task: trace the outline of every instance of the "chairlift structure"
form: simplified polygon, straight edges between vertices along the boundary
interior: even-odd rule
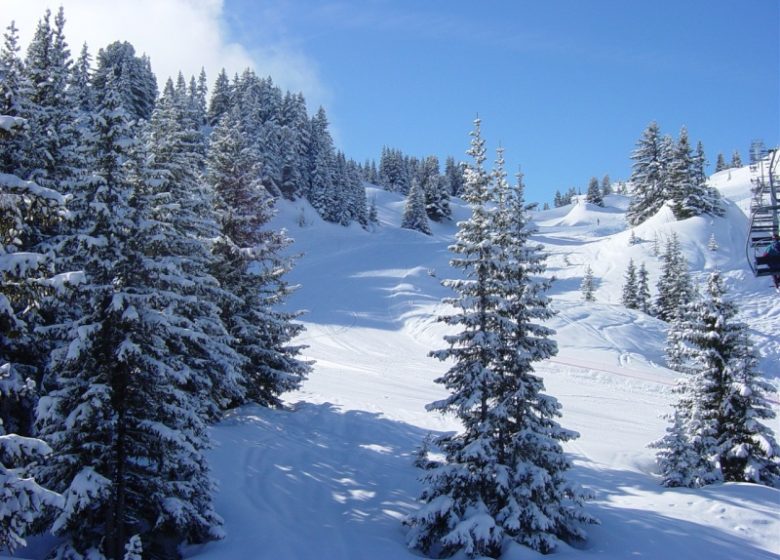
[[[765,255],[766,250],[772,241],[773,235],[780,232],[780,189],[778,172],[780,165],[780,150],[775,148],[768,151],[767,157],[751,165],[751,171],[754,176],[752,180],[754,184],[751,206],[751,215],[746,250],[748,262],[755,276],[780,275],[780,255]]]

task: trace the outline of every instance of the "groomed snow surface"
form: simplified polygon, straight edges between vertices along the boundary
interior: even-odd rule
[[[449,224],[432,224],[432,237],[399,228],[405,202],[400,196],[369,187],[369,197],[376,197],[380,222],[373,232],[324,223],[302,201],[281,203],[275,225],[287,228],[296,241],[293,251],[304,253],[289,279],[302,285],[288,303],[292,309],[304,309],[306,357],[317,361],[313,373],[298,393],[287,395],[288,411],[246,407],[232,413],[211,431],[217,446],[208,455],[219,489],[214,500],[228,536],[222,541],[187,548],[185,556],[199,560],[306,560],[311,559],[398,560],[421,557],[406,547],[402,517],[418,507],[419,484],[412,456],[426,434],[459,430],[456,419],[426,412],[425,405],[444,396],[444,389],[433,382],[448,366],[426,356],[430,350],[442,348],[445,328],[434,319],[445,310],[440,298],[451,295],[439,282],[453,274],[448,265],[456,221],[468,216],[468,209],[453,199],[455,219]],[[601,209],[582,202],[533,215],[540,233],[534,238],[550,251],[549,272],[557,277],[551,294],[559,314],[552,322],[560,350],[557,358],[539,365],[548,392],[563,404],[562,427],[579,431],[582,437],[564,446],[575,460],[570,475],[596,494],[588,509],[602,524],[588,528],[589,540],[581,548],[559,547],[552,559],[767,559],[780,557],[780,491],[750,484],[719,484],[696,490],[662,488],[655,473],[654,454],[646,445],[664,434],[676,374],[662,366],[666,324],[619,304],[628,259],[647,264],[653,289],[661,268],[653,247],[676,231],[697,283],[704,283],[709,270],[719,269],[762,354],[762,370],[776,386],[780,383],[780,301],[768,278],[753,279],[744,260],[747,220],[737,204],[728,203],[725,218],[700,217],[676,223],[666,210],[633,230],[638,243],[632,245],[624,214],[628,199],[614,194]],[[749,187],[749,177],[740,171],[718,179],[737,200]],[[578,288],[588,264],[596,277],[595,303],[584,303]],[[502,556],[507,560],[542,558],[539,554],[519,546],[509,546]],[[715,252],[706,248],[713,233],[719,247]]]

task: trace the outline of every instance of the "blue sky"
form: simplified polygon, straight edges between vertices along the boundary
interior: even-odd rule
[[[414,155],[453,155],[464,160],[473,119],[479,113],[491,152],[501,141],[511,166],[522,164],[531,200],[551,200],[555,188],[586,187],[590,176],[628,178],[631,150],[647,124],[656,119],[664,132],[676,136],[685,124],[693,141],[701,140],[713,165],[718,151],[728,155],[738,148],[744,159],[754,137],[776,146],[780,119],[780,3],[775,0],[634,2],[603,0],[584,1],[570,0],[499,2],[353,0],[335,2],[226,0],[224,15],[230,38],[249,47],[279,45],[311,61],[325,94],[323,99],[340,147],[354,159],[377,158],[384,144]]]
[[[496,1],[424,0],[0,0],[0,27],[15,19],[25,46],[45,8],[66,7],[66,35],[75,53],[85,40],[93,53],[113,40],[130,40],[139,52],[148,54],[160,82],[182,70],[187,77],[205,67],[211,83],[223,65],[231,74],[251,65],[260,75],[271,75],[280,86],[304,93],[313,112],[321,103],[328,111],[337,145],[357,161],[379,157],[383,144],[417,156],[433,154],[464,159],[473,119],[479,113],[491,155],[501,141],[511,170],[522,164],[530,200],[551,201],[555,189],[585,188],[591,176],[625,179],[630,175],[630,154],[648,122],[656,119],[663,132],[676,136],[685,124],[693,141],[701,140],[712,165],[719,151],[729,156],[737,148],[745,160],[751,140],[761,137],[769,147],[780,144],[780,0],[536,0]]]

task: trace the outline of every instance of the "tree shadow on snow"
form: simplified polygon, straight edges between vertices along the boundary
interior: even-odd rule
[[[420,558],[406,547],[402,518],[419,507],[420,471],[412,465],[416,451],[429,431],[365,411],[344,411],[330,404],[299,403],[290,410],[271,410],[251,405],[236,411],[213,430],[218,447],[209,459],[221,488],[215,499],[216,511],[225,518],[226,541],[202,546],[195,555],[202,560],[217,558],[306,560],[316,558],[391,560]],[[759,560],[776,557],[739,536],[704,524],[708,516],[694,512],[694,519],[666,515],[702,500],[727,503],[732,498],[766,506],[777,493],[713,487],[701,490],[662,488],[651,474],[629,470],[606,469],[575,456],[576,462],[569,474],[572,480],[592,490],[596,498],[586,505],[589,512],[601,520],[601,525],[586,527],[590,539],[580,547],[561,547],[555,558],[642,558],[652,560],[690,558]],[[529,550],[510,546],[505,559],[528,558]]]

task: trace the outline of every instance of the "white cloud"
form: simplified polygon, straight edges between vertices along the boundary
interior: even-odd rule
[[[285,89],[303,92],[310,104],[324,103],[329,96],[319,78],[315,64],[304,54],[283,44],[269,45],[260,43],[248,46],[229,41],[223,22],[223,0],[0,0],[0,24],[4,30],[12,19],[20,31],[23,53],[34,32],[37,22],[48,7],[54,13],[64,5],[66,20],[66,37],[74,57],[78,56],[82,44],[86,41],[93,58],[99,49],[116,40],[126,40],[133,44],[138,54],[147,53],[161,86],[169,76],[175,77],[181,69],[186,77],[199,74],[201,67],[206,68],[210,87],[221,68],[225,68],[230,76],[250,66],[260,75],[271,75],[276,83]]]

